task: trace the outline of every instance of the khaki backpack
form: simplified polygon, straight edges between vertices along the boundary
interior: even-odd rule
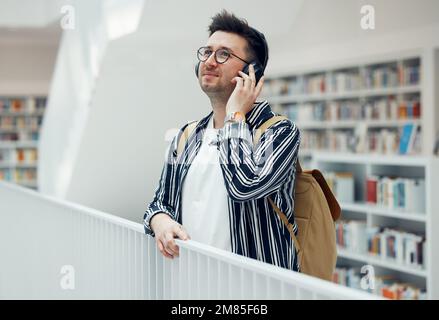
[[[337,257],[335,230],[334,222],[340,217],[341,209],[336,199],[320,171],[315,169],[303,171],[298,160],[297,160],[296,170],[295,185],[294,217],[298,228],[298,236],[296,237],[293,231],[293,225],[290,224],[285,214],[278,208],[270,197],[267,198],[275,211],[287,227],[294,242],[298,255],[301,273],[306,274],[326,280],[331,281],[336,263]],[[260,138],[265,131],[274,124],[288,118],[281,116],[276,116],[271,118],[261,125],[256,131],[254,137],[254,146],[258,143]],[[180,138],[177,149],[177,155],[181,154],[185,145],[187,139],[196,126],[196,121],[188,125]]]

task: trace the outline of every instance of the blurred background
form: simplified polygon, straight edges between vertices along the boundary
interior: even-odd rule
[[[194,73],[196,51],[208,38],[207,27],[212,16],[224,8],[243,18],[266,35],[270,52],[263,95],[277,112],[289,116],[303,133],[300,156],[304,167],[316,167],[324,171],[342,205],[343,219],[336,224],[339,260],[334,282],[358,288],[363,265],[373,265],[381,283],[373,292],[393,298],[439,298],[438,263],[439,241],[432,232],[439,206],[434,198],[437,145],[439,118],[439,2],[435,0],[300,0],[244,1],[52,0],[0,0],[0,179],[22,185],[43,193],[123,217],[141,223],[146,206],[152,198],[160,176],[166,148],[176,131],[186,122],[206,116],[211,110],[209,101],[200,89]]]

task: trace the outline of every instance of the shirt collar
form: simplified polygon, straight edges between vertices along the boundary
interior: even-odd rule
[[[253,109],[251,110],[245,115],[246,121],[250,128],[250,130],[257,128],[268,119],[275,115],[272,111],[270,106],[266,100],[265,100],[261,102],[255,102]]]

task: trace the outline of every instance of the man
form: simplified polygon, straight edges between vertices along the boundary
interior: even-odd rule
[[[299,270],[296,252],[289,232],[270,204],[268,198],[272,199],[294,226],[293,230],[297,235],[297,227],[294,220],[294,193],[295,171],[300,139],[298,128],[290,120],[283,120],[275,124],[261,136],[259,143],[253,148],[253,136],[258,127],[275,115],[266,101],[255,102],[263,86],[263,77],[256,83],[255,67],[259,77],[267,65],[268,51],[264,36],[242,20],[225,11],[213,17],[209,30],[210,36],[205,46],[197,51],[199,62],[196,71],[200,86],[209,98],[213,111],[197,123],[193,132],[187,139],[183,152],[177,151],[182,134],[188,125],[183,126],[170,145],[158,188],[144,216],[145,232],[155,237],[159,249],[164,256],[170,258],[177,257],[180,251],[173,238],[191,239],[292,270]],[[247,65],[249,74],[241,72]]]

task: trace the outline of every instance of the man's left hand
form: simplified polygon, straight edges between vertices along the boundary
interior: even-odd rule
[[[255,74],[253,65],[251,64],[249,67],[249,75],[248,75],[241,71],[239,71],[239,75],[231,80],[232,83],[236,83],[236,86],[229,99],[226,106],[226,113],[240,111],[244,116],[252,109],[254,104],[262,89],[264,81],[264,75],[260,80],[256,86]]]

